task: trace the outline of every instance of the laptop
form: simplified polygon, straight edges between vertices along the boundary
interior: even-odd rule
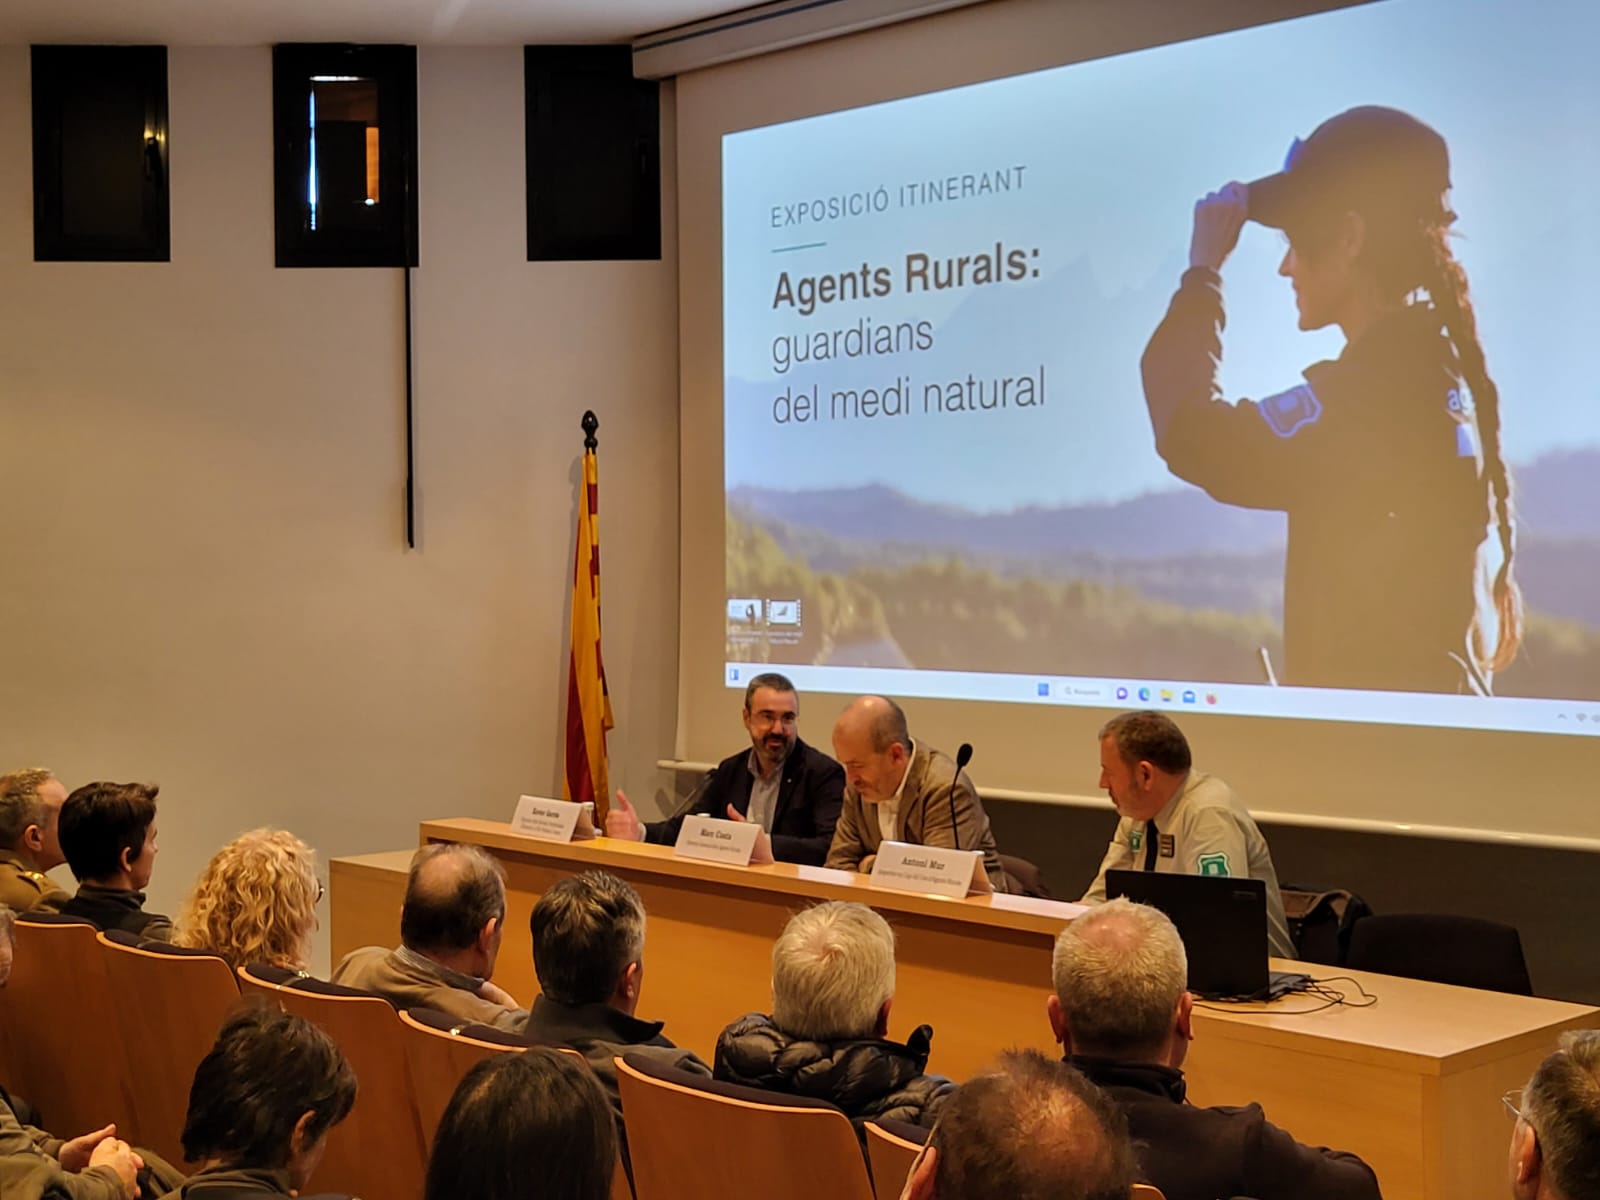
[[[1202,999],[1265,1000],[1303,989],[1310,983],[1305,974],[1268,971],[1266,885],[1264,880],[1112,869],[1106,873],[1107,898],[1123,897],[1158,908],[1171,919],[1183,941],[1188,959],[1188,988]]]

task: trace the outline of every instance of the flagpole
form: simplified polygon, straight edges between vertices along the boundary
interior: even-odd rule
[[[582,459],[582,483],[578,499],[577,532],[572,583],[571,631],[563,788],[563,797],[578,802],[593,801],[597,823],[603,821],[609,808],[610,792],[606,732],[615,726],[605,674],[601,641],[600,562],[598,520],[597,418],[592,410],[585,410],[580,424],[585,435]]]

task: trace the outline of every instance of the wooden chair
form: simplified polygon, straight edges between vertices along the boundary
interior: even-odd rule
[[[1134,1183],[1130,1191],[1130,1200],[1165,1200],[1163,1193],[1154,1185],[1146,1183]]]
[[[8,986],[0,991],[0,1022],[10,1030],[12,1075],[4,1081],[6,1088],[35,1105],[49,1129],[69,1138],[116,1122],[119,1136],[131,1141],[142,1138],[102,949],[93,925],[59,919],[43,921],[28,913],[16,921],[13,969]]]
[[[479,1062],[503,1053],[519,1053],[527,1048],[526,1043],[515,1036],[488,1027],[472,1026],[446,1014],[422,1010],[399,1013],[405,1052],[415,1093],[426,1153],[431,1155],[434,1138],[440,1122],[457,1086],[471,1068]]]
[[[923,1141],[912,1140],[901,1133],[869,1120],[864,1126],[868,1158],[876,1200],[898,1200],[913,1165],[924,1144],[927,1131],[923,1130]],[[897,1127],[901,1122],[892,1122]]]
[[[240,992],[232,970],[221,957],[147,941],[118,932],[97,934],[111,991],[116,997],[115,1012],[129,1077],[134,1083],[133,1099],[142,1143],[174,1163],[184,1162],[181,1139],[195,1069],[211,1048],[226,1016],[239,1002]]]
[[[742,1200],[758,1191],[764,1200],[872,1200],[873,1193],[857,1136],[844,1112],[826,1103],[710,1081],[634,1053],[615,1060],[638,1200]],[[709,1128],[718,1131],[714,1147],[709,1146],[704,1135]]]
[[[384,1000],[368,993],[270,967],[249,964],[238,971],[242,992],[259,995],[287,1011],[304,1017],[325,1030],[339,1046],[357,1076],[360,1091],[350,1116],[332,1130],[315,1182],[319,1189],[387,1200],[414,1200],[422,1194],[426,1163],[422,1127],[406,1052],[404,1030],[397,1012]]]

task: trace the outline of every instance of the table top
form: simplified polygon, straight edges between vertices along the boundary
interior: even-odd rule
[[[628,870],[646,870],[655,874],[718,884],[732,888],[809,897],[813,899],[859,901],[879,909],[1054,936],[1085,909],[1082,905],[1018,896],[987,894],[954,899],[926,894],[890,891],[873,885],[868,876],[853,872],[788,863],[740,866],[676,857],[673,847],[599,837],[585,842],[553,843],[514,832],[507,823],[471,817],[422,822],[421,841],[463,841],[525,856]]]
[[[1272,959],[1273,969],[1303,972],[1359,1001],[1356,983],[1378,1002],[1370,1007],[1332,1006],[1305,992],[1262,1004],[1196,1004],[1196,1022],[1207,1041],[1240,1041],[1441,1075],[1466,1070],[1518,1049],[1553,1049],[1558,1031],[1600,1025],[1600,1008],[1347,970],[1327,965]],[[585,842],[555,843],[516,833],[505,823],[468,817],[423,822],[420,842],[453,841],[476,844],[499,853],[566,864],[638,872],[748,892],[867,903],[878,910],[946,921],[958,926],[1002,929],[1040,936],[1041,953],[1064,925],[1086,910],[1082,905],[1006,895],[982,895],[956,899],[880,889],[861,874],[786,863],[741,867],[676,857],[671,847],[598,838]],[[345,870],[405,873],[414,850],[400,850],[333,860]]]

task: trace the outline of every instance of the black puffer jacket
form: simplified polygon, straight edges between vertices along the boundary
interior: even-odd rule
[[[872,1038],[825,1043],[794,1038],[777,1029],[768,1015],[753,1013],[737,1019],[718,1036],[713,1074],[717,1080],[827,1101],[840,1107],[856,1124],[881,1117],[932,1127],[940,1107],[958,1085],[941,1076],[924,1074],[932,1036],[931,1026],[918,1026],[906,1044]]]

